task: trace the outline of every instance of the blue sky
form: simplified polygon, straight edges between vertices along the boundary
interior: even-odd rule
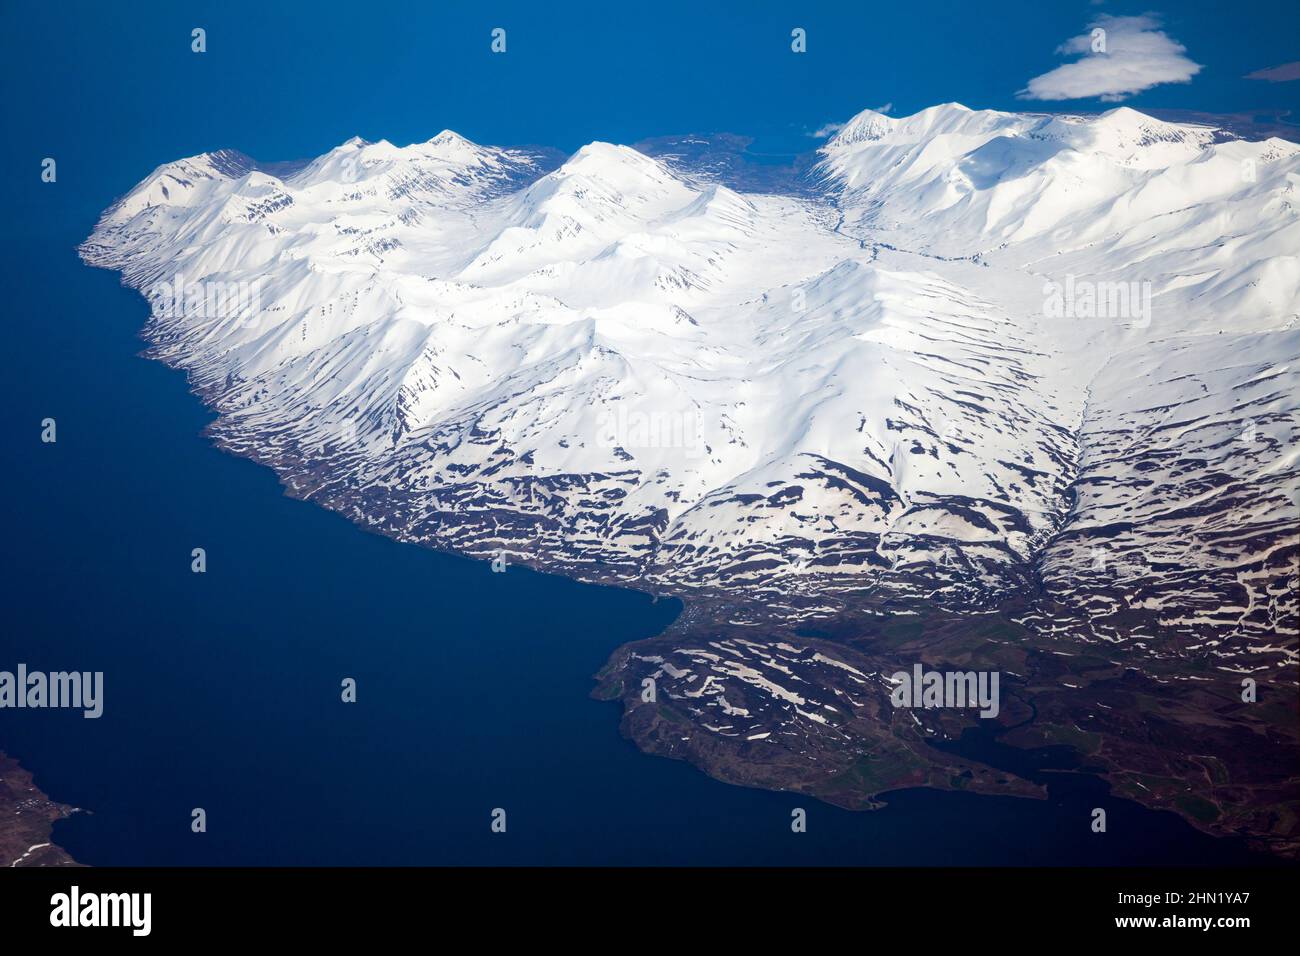
[[[8,0],[0,13],[7,124],[17,146],[4,159],[6,171],[24,175],[41,156],[60,156],[63,171],[90,161],[125,190],[159,162],[229,145],[266,161],[314,156],[355,134],[405,144],[450,128],[483,143],[552,145],[568,151],[594,139],[628,142],[655,135],[719,131],[748,133],[773,150],[815,146],[808,133],[869,107],[889,105],[896,116],[947,100],[1000,109],[1100,110],[1114,105],[1095,96],[1044,102],[1016,97],[1036,78],[1081,57],[1059,49],[1100,17],[1151,16],[1145,38],[1157,33],[1198,68],[1188,82],[1165,82],[1123,99],[1129,106],[1222,112],[1300,107],[1300,83],[1244,78],[1247,74],[1300,60],[1300,4],[1251,0],[1133,5],[1070,0],[998,3],[732,2],[579,3],[381,2],[222,2],[42,3]],[[490,30],[507,29],[507,53],[490,53]],[[191,53],[190,30],[206,28],[208,52]],[[807,30],[807,53],[792,53],[790,30]]]

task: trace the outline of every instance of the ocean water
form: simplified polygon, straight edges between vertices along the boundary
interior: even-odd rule
[[[1046,801],[915,790],[891,794],[884,810],[853,814],[802,796],[725,786],[683,763],[643,755],[617,732],[621,705],[590,699],[591,677],[617,645],[662,631],[679,609],[677,603],[512,568],[494,575],[486,564],[391,542],[308,503],[285,498],[271,471],[215,450],[200,433],[212,416],[188,392],[182,375],[139,356],[145,303],[112,273],[84,267],[74,249],[112,193],[54,209],[39,234],[2,243],[9,276],[4,340],[9,347],[3,383],[6,623],[0,635],[0,668],[104,671],[104,715],[88,721],[77,711],[0,711],[0,747],[24,762],[50,797],[87,810],[55,826],[55,840],[87,864],[1224,864],[1257,861],[1234,842],[1203,836],[1176,817],[1110,798],[1095,780],[1063,775]],[[1088,811],[1107,807],[1109,833],[1091,834]],[[39,442],[44,417],[57,419],[57,444]],[[208,573],[190,573],[194,547],[207,549]],[[340,702],[340,681],[358,681],[358,703]],[[794,807],[808,809],[807,833],[790,832]],[[190,832],[191,809],[207,811],[207,833]],[[507,833],[489,830],[493,808],[507,810]]]

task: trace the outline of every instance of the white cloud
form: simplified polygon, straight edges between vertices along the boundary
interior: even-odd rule
[[[1106,101],[1117,101],[1160,84],[1187,82],[1203,68],[1187,57],[1185,47],[1160,29],[1160,20],[1152,15],[1121,17],[1102,15],[1089,24],[1089,32],[1069,40],[1057,49],[1058,54],[1081,54],[1082,58],[1058,67],[1029,81],[1026,88],[1017,94],[1020,99],[1063,100],[1096,97]]]

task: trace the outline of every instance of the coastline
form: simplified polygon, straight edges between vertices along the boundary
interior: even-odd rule
[[[78,812],[78,808],[55,802],[35,785],[32,775],[15,759],[0,750],[0,860],[10,867],[82,866],[52,840],[52,825]]]

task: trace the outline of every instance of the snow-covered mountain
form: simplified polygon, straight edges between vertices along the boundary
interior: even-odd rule
[[[980,609],[1027,594],[1024,623],[1087,641],[1126,641],[1163,656],[1212,647],[1226,668],[1295,666],[1297,525],[1300,520],[1300,147],[1286,141],[1243,142],[1208,127],[1168,124],[1124,108],[1094,118],[974,111],[949,103],[900,120],[864,111],[823,148],[812,187],[796,196],[744,193],[622,146],[593,142],[551,171],[537,154],[478,146],[450,132],[407,147],[353,140],[281,176],[230,150],[163,165],[106,212],[81,252],[88,263],[116,269],[152,303],[147,339],[221,413],[213,431],[224,446],[275,466],[291,490],[393,536],[484,558],[495,554],[590,580],[621,580],[672,594],[726,596],[731,621],[822,618],[849,604],[896,608],[921,599]]]

